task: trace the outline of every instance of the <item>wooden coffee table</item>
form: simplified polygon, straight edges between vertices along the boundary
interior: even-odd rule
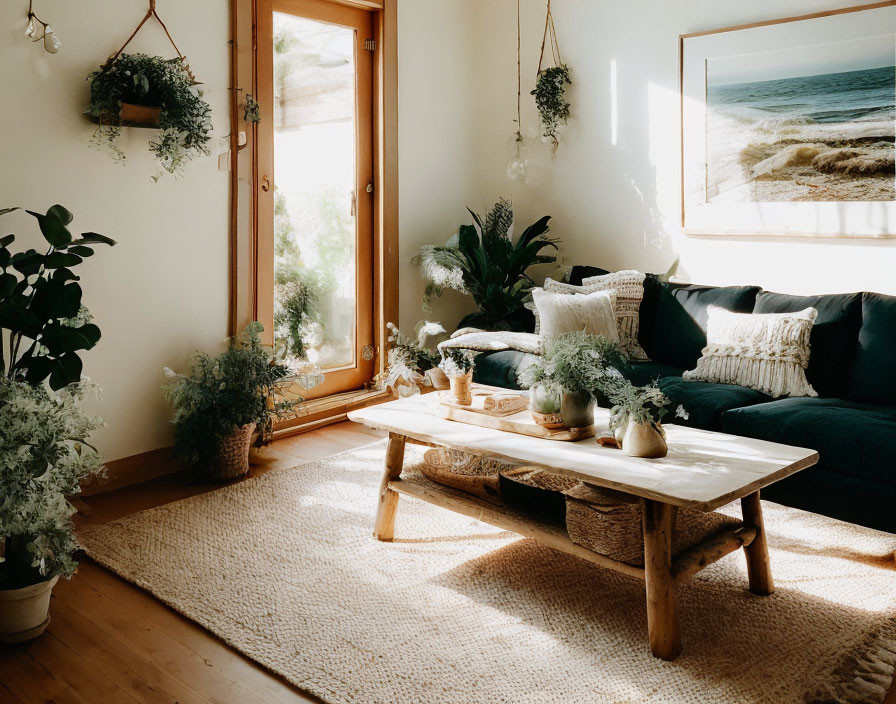
[[[646,585],[648,629],[651,652],[657,657],[668,660],[675,658],[681,649],[675,592],[675,583],[687,580],[709,564],[742,547],[745,551],[751,592],[761,595],[771,594],[774,588],[759,497],[760,489],[818,462],[816,451],[753,439],[665,424],[669,448],[669,456],[659,459],[630,458],[616,449],[598,446],[593,438],[574,442],[561,442],[453,421],[437,416],[438,395],[433,393],[394,401],[350,412],[349,419],[389,434],[374,533],[377,540],[392,541],[398,498],[402,493],[537,540],[549,546],[597,564],[644,580]],[[401,475],[406,442],[449,448],[535,466],[640,498],[644,547],[644,568],[623,563],[573,543],[562,527],[520,517],[519,513],[434,483],[402,481]],[[739,498],[741,502],[744,526],[718,534],[673,559],[671,548],[672,527],[677,506],[708,512]],[[609,411],[597,408],[595,424],[599,434],[607,431]]]

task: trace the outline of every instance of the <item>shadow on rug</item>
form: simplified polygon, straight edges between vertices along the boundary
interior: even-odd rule
[[[825,703],[880,704],[896,665],[896,537],[767,503],[766,520],[777,593],[764,599],[746,592],[746,566],[740,552],[727,556],[678,589],[684,653],[671,664],[654,659],[648,651],[643,583],[456,514],[407,498],[400,499],[395,543],[378,543],[371,535],[384,447],[379,444],[293,469],[280,471],[84,530],[79,536],[90,557],[146,590],[295,685],[333,704],[441,702],[476,704],[609,702],[757,704]],[[408,447],[408,466],[421,458],[417,448]]]

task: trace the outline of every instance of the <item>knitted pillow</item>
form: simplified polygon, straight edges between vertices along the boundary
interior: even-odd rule
[[[601,335],[614,342],[619,340],[615,319],[613,304],[613,292],[606,291],[583,295],[556,294],[537,288],[531,291],[540,320],[542,338],[552,337],[581,330],[597,335]]]
[[[584,278],[581,288],[547,279],[544,286],[545,290],[557,292],[576,293],[587,293],[612,289],[616,290],[616,302],[615,311],[620,342],[626,355],[633,361],[650,361],[638,340],[641,303],[644,295],[644,286],[645,274],[634,270],[625,270],[609,274]]]
[[[775,398],[783,396],[818,396],[805,376],[810,354],[810,334],[818,312],[812,307],[793,313],[765,314],[734,313],[712,305],[708,311],[707,342],[695,370],[683,372],[683,379],[737,385],[752,388]]]

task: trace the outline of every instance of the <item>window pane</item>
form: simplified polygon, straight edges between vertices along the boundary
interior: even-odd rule
[[[355,30],[281,13],[274,13],[274,156],[276,181],[274,213],[275,340],[287,342],[292,353],[318,363],[324,371],[354,366],[356,339],[356,220]]]

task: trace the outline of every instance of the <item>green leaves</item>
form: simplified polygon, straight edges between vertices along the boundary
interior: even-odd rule
[[[50,246],[46,254],[33,249],[12,253],[9,248],[16,238],[11,234],[0,239],[0,330],[8,340],[9,358],[0,355],[0,373],[12,379],[24,379],[35,387],[48,379],[52,389],[59,389],[80,379],[82,362],[78,353],[95,347],[101,336],[99,328],[90,322],[89,312],[82,308],[82,290],[72,269],[93,253],[96,244],[115,245],[115,240],[89,231],[75,241],[68,228],[73,219],[72,212],[60,205],[54,205],[44,214],[26,211],[35,218],[44,237]],[[11,212],[16,208],[0,210],[0,215]]]

